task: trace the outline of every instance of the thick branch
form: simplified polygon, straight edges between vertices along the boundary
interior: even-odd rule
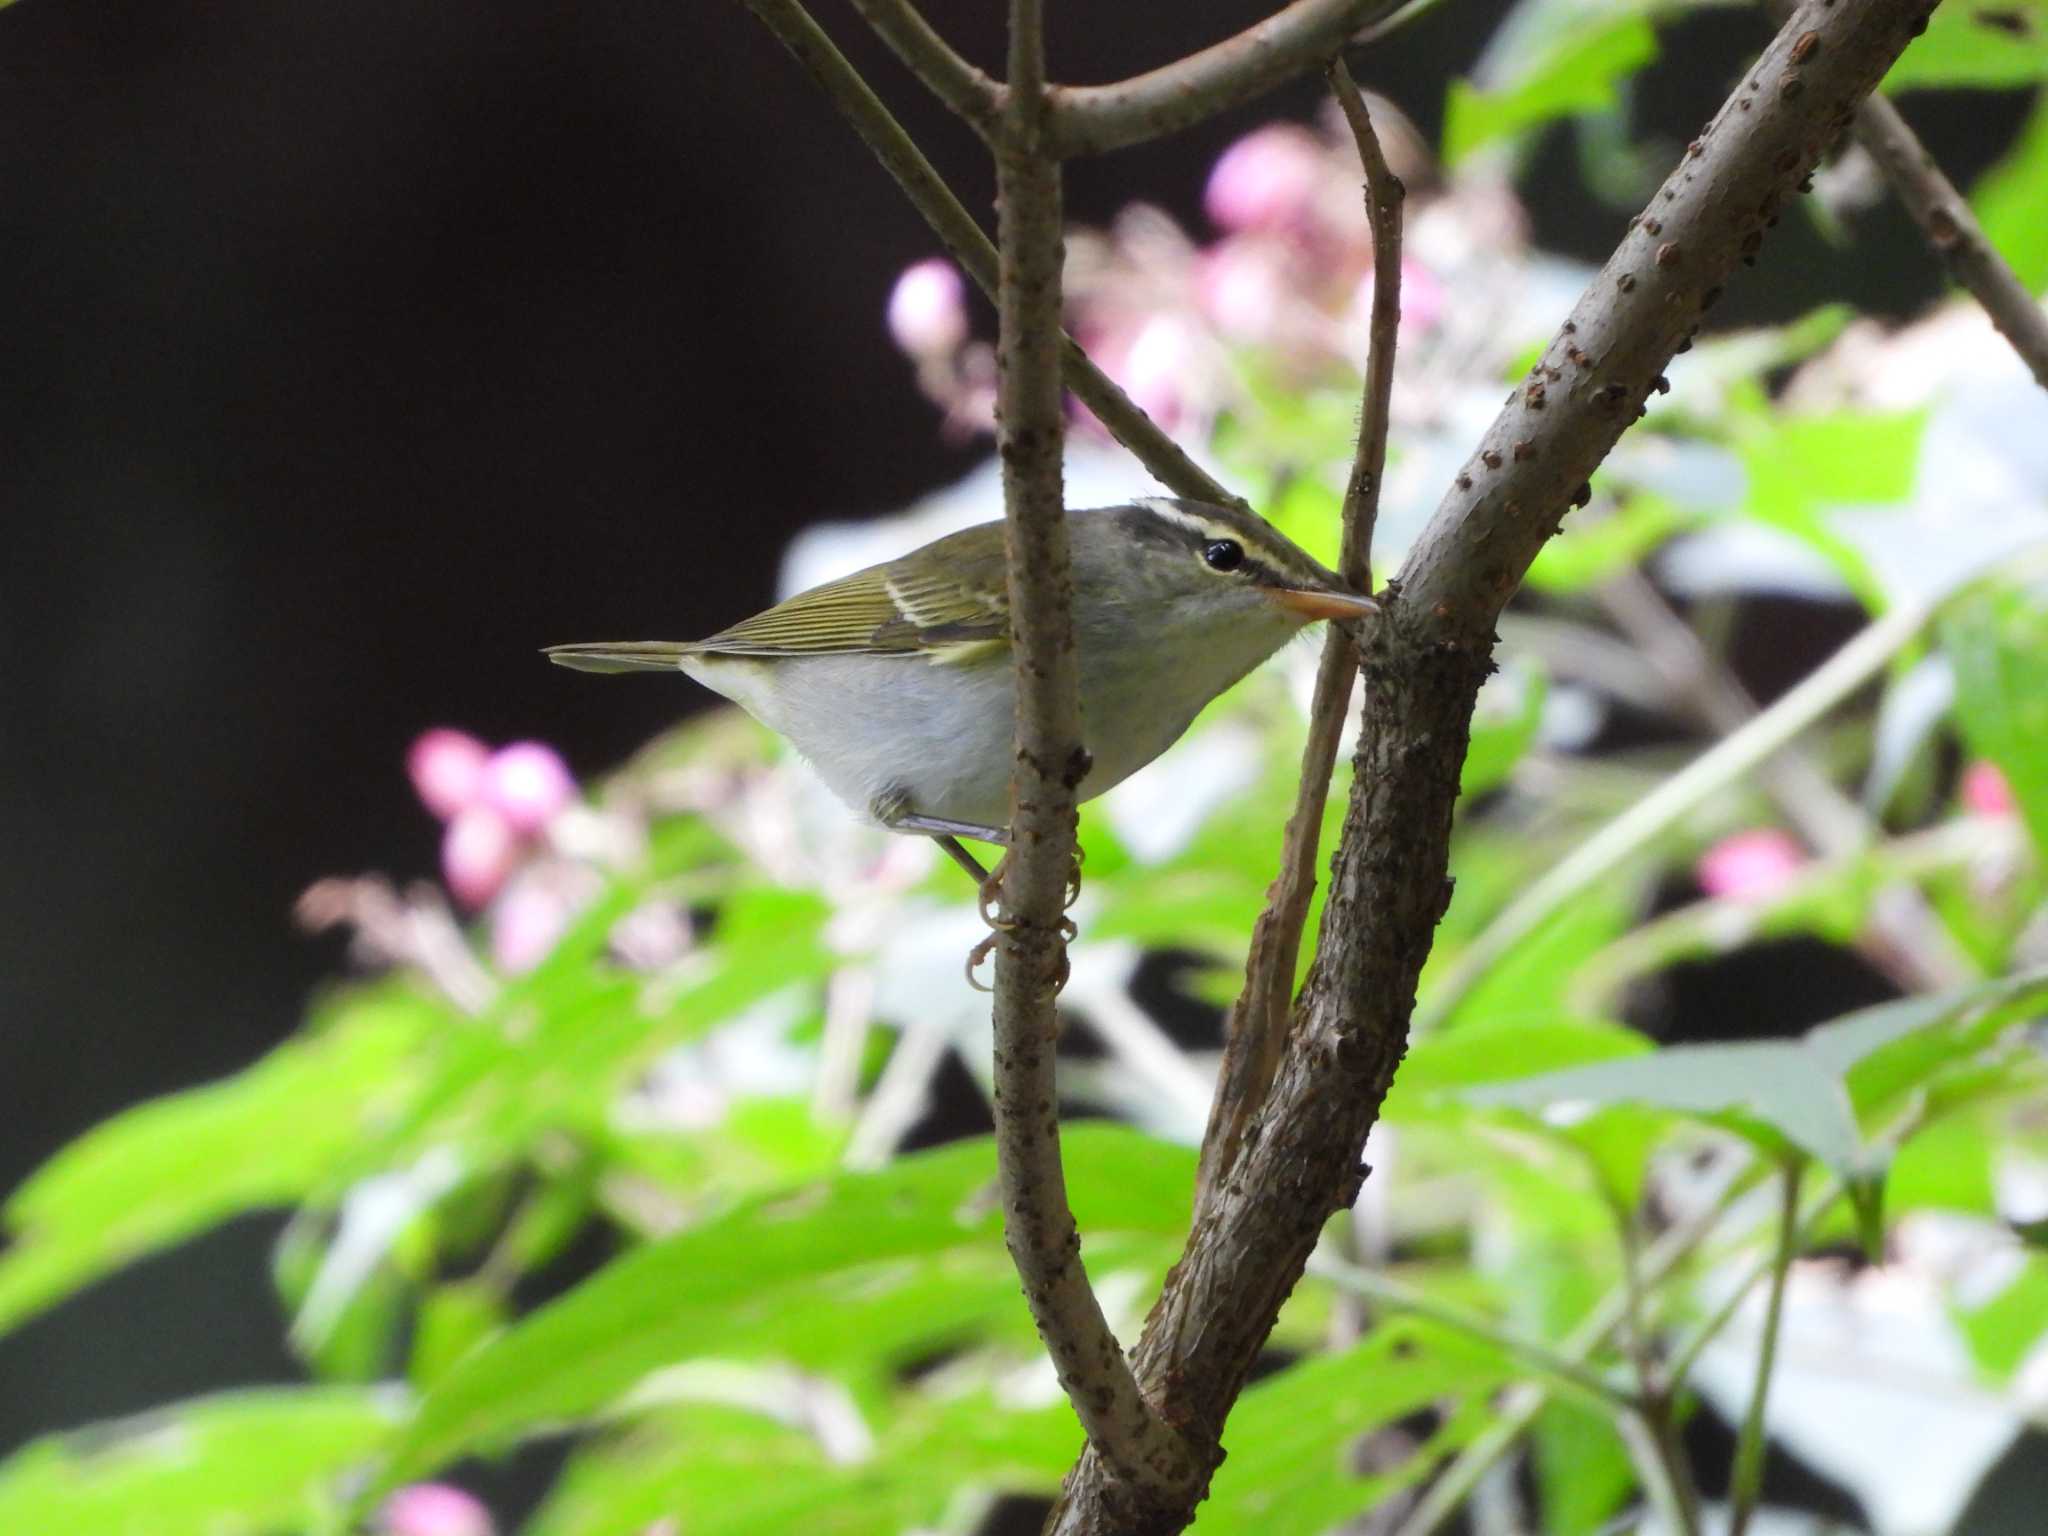
[[[994,995],[993,1103],[1006,1241],[1042,1338],[1092,1447],[1114,1468],[1116,1482],[1153,1496],[1184,1496],[1195,1480],[1195,1462],[1147,1402],[1088,1282],[1063,1179],[1057,1114],[1055,1002],[1067,975],[1065,895],[1075,854],[1076,790],[1091,765],[1082,739],[1067,527],[1063,507],[1060,337],[1062,244],[1060,167],[1044,147],[1042,20],[1038,0],[1011,0],[1010,97],[996,141],[1001,262],[998,399],[1012,640],[1016,671],[1016,749],[1012,785],[1011,845],[1004,867]]]
[[[1054,132],[1062,155],[1099,153],[1171,134],[1254,99],[1330,58],[1359,27],[1394,9],[1399,0],[1295,0],[1286,9],[1228,39],[1173,63],[1111,85],[1056,88]]]
[[[1270,1093],[1250,1127],[1235,1166],[1199,1218],[1137,1349],[1138,1375],[1171,1421],[1204,1438],[1217,1435],[1329,1214],[1351,1204],[1366,1172],[1358,1156],[1403,1049],[1418,976],[1449,894],[1449,835],[1475,695],[1492,665],[1493,623],[1536,552],[1738,265],[1931,11],[1928,0],[1809,0],[1694,143],[1512,399],[1416,544],[1364,646],[1365,709],[1345,830],[1334,864],[1318,952]],[[1142,1524],[1120,1519],[1104,1502],[1108,1470],[1091,1450],[1070,1478],[1054,1530],[1171,1533],[1186,1525],[1192,1507],[1160,1507]]]
[[[1004,92],[998,84],[955,52],[907,0],[853,0],[854,7],[904,64],[927,87],[987,139],[994,132]]]
[[[1315,684],[1296,802],[1285,831],[1280,872],[1253,932],[1242,990],[1225,1025],[1225,1046],[1211,1118],[1204,1138],[1199,1189],[1209,1192],[1234,1161],[1245,1125],[1270,1085],[1284,1037],[1302,937],[1315,884],[1315,871],[1329,784],[1358,666],[1357,644],[1347,629],[1332,624],[1327,634]],[[1329,71],[1330,83],[1351,127],[1365,171],[1365,192],[1373,244],[1373,293],[1359,441],[1343,504],[1340,573],[1355,590],[1370,591],[1370,552],[1387,452],[1394,361],[1399,329],[1403,187],[1385,159],[1363,98],[1341,59]]]
[[[998,258],[994,244],[858,72],[797,0],[744,0],[747,6],[784,45],[823,90],[975,283],[992,299],[996,297]],[[1178,495],[1213,503],[1242,505],[1241,499],[1205,472],[1064,334],[1060,362],[1069,389],[1153,476]]]

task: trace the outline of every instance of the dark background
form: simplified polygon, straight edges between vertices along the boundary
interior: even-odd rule
[[[880,323],[890,281],[935,243],[801,75],[734,0],[316,5],[309,0],[22,0],[0,24],[0,1106],[0,1191],[85,1127],[138,1099],[231,1072],[294,1027],[308,989],[341,958],[289,924],[295,894],[327,872],[430,873],[438,830],[411,799],[401,755],[418,730],[436,723],[558,742],[581,772],[601,771],[699,698],[688,688],[600,688],[542,665],[538,644],[605,633],[702,634],[759,605],[786,537],[811,519],[885,512],[965,470],[985,449],[945,447]],[[249,1221],[113,1279],[0,1343],[0,1451],[30,1434],[226,1384],[293,1376],[264,1265],[271,1224]],[[1828,297],[1907,314],[1938,292],[1937,275],[1896,214],[1881,210],[1836,254],[1793,219],[1717,319],[1779,318]],[[1266,7],[1231,3],[1053,8],[1055,70],[1070,80],[1112,79],[1227,34]],[[1197,228],[1201,181],[1214,154],[1256,120],[1314,109],[1307,85],[1168,144],[1073,168],[1070,212],[1090,222],[1143,195]],[[1706,118],[1763,34],[1755,16],[1715,11],[1679,27],[1642,93],[1637,119],[1675,148]],[[1470,63],[1505,0],[1456,0],[1357,66],[1435,136],[1446,77]],[[974,208],[989,202],[982,153],[828,2],[819,9]],[[1586,201],[1565,134],[1538,156],[1528,187],[1540,240],[1598,260],[1627,215]],[[1913,108],[1938,153],[1967,177],[2007,142],[2020,102],[1930,98]],[[994,64],[1000,5],[934,7],[966,52]]]

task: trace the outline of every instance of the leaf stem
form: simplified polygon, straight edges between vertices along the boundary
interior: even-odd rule
[[[1753,1389],[1740,1430],[1731,1475],[1731,1513],[1727,1536],[1745,1536],[1758,1504],[1763,1474],[1765,1443],[1765,1413],[1782,1321],[1783,1303],[1790,1266],[1799,1247],[1801,1159],[1789,1159],[1781,1172],[1779,1222],[1772,1259],[1770,1288]]]
[[[1418,1317],[1490,1345],[1524,1363],[1534,1374],[1550,1377],[1560,1385],[1608,1409],[1633,1412],[1640,1406],[1637,1396],[1570,1355],[1541,1342],[1516,1333],[1477,1312],[1439,1300],[1388,1275],[1321,1254],[1310,1262],[1309,1270],[1349,1294],[1372,1302],[1386,1310]]]

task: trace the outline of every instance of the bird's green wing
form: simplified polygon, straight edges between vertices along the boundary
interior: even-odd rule
[[[1000,549],[993,560],[948,549],[950,537],[927,547],[911,559],[873,567],[797,595],[698,643],[693,649],[706,653],[768,657],[830,654],[923,655],[940,660],[964,659],[1008,642],[1008,614]]]

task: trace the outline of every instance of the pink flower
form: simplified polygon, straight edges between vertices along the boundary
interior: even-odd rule
[[[480,795],[489,751],[483,742],[463,732],[445,727],[427,730],[414,741],[407,754],[407,771],[422,802],[431,813],[443,820],[450,819]]]
[[[1197,294],[1203,310],[1221,334],[1233,340],[1254,343],[1273,343],[1289,298],[1289,280],[1284,260],[1273,242],[1238,236],[1224,239],[1201,254],[1196,271]]]
[[[441,853],[444,882],[460,904],[473,910],[486,905],[503,884],[519,857],[518,839],[512,826],[497,809],[479,802],[463,809],[446,825]]]
[[[1318,189],[1330,174],[1320,143],[1313,134],[1296,125],[1264,126],[1236,142],[1218,159],[1205,188],[1205,208],[1216,226],[1231,231],[1295,229],[1310,220]]]
[[[564,892],[546,881],[523,877],[507,888],[491,914],[492,957],[499,970],[508,975],[522,975],[532,970],[551,953],[575,913]]]
[[[514,832],[524,835],[537,834],[575,798],[575,781],[558,753],[542,743],[529,741],[507,745],[490,756],[482,775],[480,800],[498,813]]]
[[[931,258],[912,265],[899,276],[887,304],[887,325],[898,346],[912,358],[940,357],[955,350],[969,335],[962,277],[951,263],[941,258]]]
[[[1788,834],[1776,828],[1759,828],[1736,833],[1719,840],[1700,857],[1694,874],[1705,894],[1718,899],[1747,902],[1768,900],[1780,894],[1795,878],[1807,860],[1803,848]]]
[[[1400,329],[1404,337],[1433,329],[1441,318],[1447,305],[1447,295],[1444,286],[1431,270],[1411,258],[1404,258],[1401,264],[1402,279]]]
[[[1103,366],[1128,394],[1164,431],[1172,432],[1183,423],[1189,412],[1191,382],[1198,365],[1197,340],[1191,327],[1182,319],[1167,312],[1147,317],[1119,355]]]
[[[382,1528],[387,1536],[494,1536],[494,1525],[487,1508],[467,1492],[446,1484],[426,1483],[404,1486],[391,1495],[382,1509]]]
[[[1990,761],[1979,759],[1968,764],[1962,774],[1959,791],[1963,806],[1973,815],[1989,817],[2003,817],[2015,814],[2018,806],[2009,782],[1999,767]]]

